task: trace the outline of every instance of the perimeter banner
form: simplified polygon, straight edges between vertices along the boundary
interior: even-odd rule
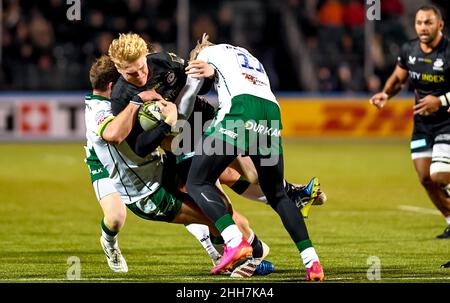
[[[334,98],[318,99],[292,98],[279,98],[281,109],[283,127],[282,136],[286,138],[306,137],[311,138],[409,138],[411,134],[413,125],[413,112],[412,108],[414,103],[413,98],[392,98],[382,110],[377,110],[373,105],[369,104],[368,99],[360,98],[354,99]]]
[[[413,98],[393,98],[384,109],[378,110],[368,103],[368,99],[362,98],[354,98],[350,99],[341,97],[331,98],[307,98],[294,96],[278,98],[281,108],[283,128],[282,133],[283,138],[409,138],[412,128],[412,114]],[[84,94],[70,93],[71,94],[57,93],[48,94],[42,93],[36,94],[29,93],[0,96],[0,141],[70,140],[85,140],[84,109]],[[208,96],[208,100],[217,101],[215,96]]]

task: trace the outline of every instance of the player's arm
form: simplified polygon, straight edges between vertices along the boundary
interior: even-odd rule
[[[196,97],[203,85],[204,79],[202,78],[196,79],[188,75],[187,80],[185,85],[181,91],[175,103],[177,104],[179,117],[180,119],[187,120],[192,113],[194,108]]]
[[[187,75],[198,79],[203,77],[204,81],[200,90],[197,95],[203,95],[209,92],[213,85],[216,74],[216,69],[210,64],[202,60],[197,59],[195,60],[191,60],[187,66],[185,70]]]
[[[141,157],[145,157],[159,146],[167,136],[171,134],[171,128],[175,125],[177,121],[178,116],[176,105],[173,103],[162,100],[157,103],[161,111],[162,115],[166,117],[164,121],[161,121],[159,125],[156,127],[143,132],[137,136],[136,143],[134,147],[134,150],[137,155]]]
[[[440,107],[444,107],[448,108],[447,111],[450,112],[450,92],[448,92],[440,96],[438,96],[428,95],[418,101],[418,103],[413,107],[414,111],[414,114],[424,115],[428,115],[431,113],[438,111]]]
[[[135,123],[137,114],[141,106],[145,102],[142,100],[162,100],[161,96],[153,90],[147,90],[149,91],[144,91],[133,97],[129,103],[115,118],[102,129],[101,136],[105,141],[115,144],[119,144],[125,140],[130,133]]]
[[[397,94],[402,88],[408,78],[408,71],[399,65],[397,65],[394,71],[391,75],[386,82],[384,87],[382,91],[374,95],[374,96],[368,101],[379,109],[383,107],[387,102],[391,98]]]
[[[178,109],[180,118],[187,120],[191,115],[194,108],[196,97],[199,93],[205,93],[210,88],[215,75],[215,70],[213,66],[209,64],[204,60],[191,60],[186,68],[186,74],[188,75],[185,87],[181,91],[177,100]],[[209,88],[205,90],[204,86]],[[205,84],[205,78],[207,81],[206,85]]]

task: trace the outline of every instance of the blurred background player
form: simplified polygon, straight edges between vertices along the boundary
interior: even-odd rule
[[[204,77],[213,78],[219,99],[219,108],[214,121],[205,133],[204,140],[210,140],[210,145],[203,147],[203,140],[196,148],[186,186],[194,200],[220,231],[227,247],[220,263],[210,271],[214,274],[220,273],[249,256],[251,248],[233,220],[229,211],[224,207],[222,195],[213,185],[223,171],[239,154],[249,155],[257,170],[260,185],[271,206],[278,214],[300,253],[307,272],[306,280],[324,280],[324,273],[315,250],[309,237],[303,217],[296,209],[286,194],[284,182],[284,168],[280,132],[282,127],[278,103],[270,88],[270,82],[262,64],[245,49],[225,44],[215,45],[208,41],[208,36],[204,34],[201,41],[191,53],[191,60],[198,59],[207,63],[212,71],[199,75],[200,79],[189,78],[189,88],[185,91],[180,104],[180,112],[189,117],[197,94],[204,83]],[[243,137],[235,123],[241,122],[240,129],[247,129]],[[196,74],[196,68],[188,69],[188,74]],[[260,123],[257,128],[249,126],[251,120],[253,124]],[[261,127],[267,130],[260,133]]]
[[[442,32],[444,25],[440,11],[436,7],[427,5],[418,9],[415,18],[415,30],[418,38],[404,44],[394,71],[386,83],[382,92],[377,93],[369,101],[379,109],[384,107],[388,100],[398,93],[409,77],[415,92],[414,121],[414,128],[411,140],[411,156],[420,181],[433,203],[445,218],[448,225],[442,234],[438,235],[438,239],[450,239],[450,117],[447,111],[450,104],[450,50],[448,38],[444,36]]]

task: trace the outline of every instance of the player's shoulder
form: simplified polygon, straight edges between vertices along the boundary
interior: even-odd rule
[[[208,46],[201,50],[198,55],[198,59],[203,60],[207,59],[207,58],[222,54],[225,51],[229,49],[229,47],[233,47],[232,45],[226,44],[216,44],[218,45],[214,45]]]
[[[112,101],[108,98],[103,96],[97,95],[90,93],[85,96],[85,100],[86,104],[110,104],[111,102]]]
[[[152,66],[159,65],[180,66],[184,66],[185,64],[185,60],[174,53],[172,52],[162,51],[160,52],[152,53],[147,55],[147,63],[151,65]]]
[[[111,108],[111,100],[108,98],[102,96],[90,94],[86,95],[85,98],[86,112],[95,112],[99,110],[107,110]]]
[[[161,51],[159,52],[151,53],[147,55],[147,61],[148,63],[156,61],[164,61],[168,59],[168,55],[167,52],[163,51]]]

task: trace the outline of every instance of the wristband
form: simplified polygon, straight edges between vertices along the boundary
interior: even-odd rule
[[[140,96],[139,95],[135,95],[131,98],[130,103],[132,103],[137,105],[141,105],[141,107],[144,103]]]
[[[441,102],[442,106],[446,107],[450,106],[450,92],[440,96],[439,98]]]

